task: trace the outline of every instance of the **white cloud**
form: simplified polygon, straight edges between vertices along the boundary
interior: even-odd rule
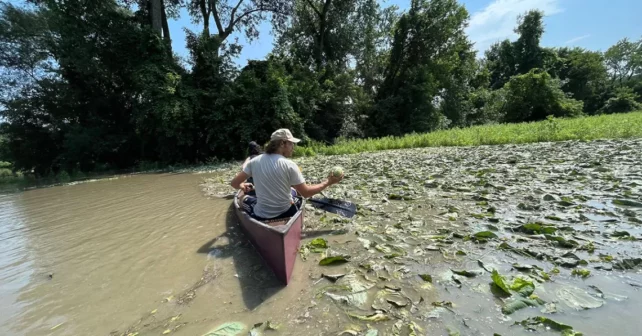
[[[587,38],[591,36],[590,34],[586,34],[586,35],[579,36],[571,39],[565,42],[565,44],[571,44]]]
[[[552,15],[564,11],[559,5],[559,0],[493,0],[490,4],[481,10],[472,14],[468,27],[466,31],[469,37],[475,44],[478,54],[482,54],[493,43],[508,38],[513,40],[516,36],[514,29],[517,25],[517,17],[530,10],[535,9],[541,10],[547,15]]]

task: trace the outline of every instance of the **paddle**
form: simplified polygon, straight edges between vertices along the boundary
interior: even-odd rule
[[[310,201],[314,207],[349,218],[352,218],[356,213],[357,208],[355,204],[350,202],[324,197],[323,199],[319,199],[309,198],[308,201]]]

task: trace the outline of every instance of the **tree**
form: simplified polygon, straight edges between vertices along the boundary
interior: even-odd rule
[[[574,117],[582,114],[583,102],[567,97],[561,88],[561,84],[559,80],[551,77],[548,73],[537,69],[534,69],[526,74],[513,76],[502,90],[502,97],[497,100],[502,102],[501,105],[495,105],[499,110],[499,114],[504,115],[505,122],[527,122],[541,120],[545,119],[548,115],[552,115],[556,117]]]
[[[119,0],[126,6],[130,8],[134,5],[138,8],[137,15],[140,19],[140,22],[148,25],[160,35],[162,35],[171,51],[171,38],[168,20],[170,18],[178,18],[180,9],[183,5],[183,0]]]
[[[642,109],[642,105],[636,101],[640,98],[630,87],[620,87],[615,89],[614,96],[608,99],[600,110],[599,112],[604,113],[622,113],[634,111]]]
[[[604,58],[602,53],[587,50],[580,48],[565,48],[551,49],[551,52],[557,56],[555,61],[550,68],[548,72],[562,81],[562,90],[567,93],[573,98],[584,102],[584,112],[591,114],[596,112],[604,103],[608,90],[607,80],[608,76],[607,70],[604,64]]]
[[[519,23],[515,31],[520,36],[513,45],[513,49],[515,57],[517,73],[522,74],[526,73],[535,68],[544,68],[544,63],[542,49],[540,46],[540,41],[544,32],[543,21],[544,12],[537,10],[531,10],[523,16],[519,18]]]
[[[228,158],[232,157],[239,158],[245,151],[248,142],[254,140],[264,143],[269,141],[270,135],[277,128],[287,128],[301,137],[305,137],[302,118],[297,114],[291,105],[289,87],[293,84],[286,74],[282,65],[274,59],[263,61],[251,61],[241,71],[231,88],[229,94],[217,101],[217,123],[226,126],[218,128],[208,134],[215,145],[215,152],[220,157]]]
[[[396,26],[392,47],[385,71],[385,79],[376,97],[376,104],[370,116],[371,135],[400,135],[411,132],[426,132],[445,127],[451,122],[442,113],[444,100],[451,103],[457,99],[467,84],[473,72],[465,68],[474,65],[472,46],[464,32],[468,17],[467,11],[454,0],[413,0],[409,12],[402,15]],[[453,117],[455,109],[450,109]]]
[[[554,61],[555,55],[548,50],[540,47],[540,41],[544,32],[543,21],[543,12],[536,10],[531,10],[518,19],[518,25],[515,29],[515,33],[519,34],[518,38],[514,43],[507,40],[494,44],[487,50],[485,55],[490,73],[490,87],[494,90],[500,89],[513,76],[517,74],[524,74],[535,68],[548,69],[549,65]]]
[[[248,39],[253,39],[258,37],[258,32],[257,25],[266,18],[266,13],[270,14],[274,23],[278,25],[283,25],[287,17],[291,11],[291,5],[289,1],[281,0],[233,0],[234,2],[224,0],[220,1],[214,0],[190,0],[188,3],[188,10],[194,21],[198,23],[203,22],[203,34],[210,36],[210,18],[214,19],[216,31],[215,35],[219,43],[223,42],[235,31],[243,31]]]
[[[605,54],[606,65],[609,71],[612,83],[620,85],[624,85],[635,76],[642,76],[642,38],[637,41],[630,41],[626,38],[624,38],[608,49]]]

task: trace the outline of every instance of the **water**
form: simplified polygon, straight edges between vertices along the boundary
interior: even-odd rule
[[[277,335],[336,335],[356,325],[365,329],[369,325],[386,335],[403,316],[394,309],[388,313],[395,318],[384,322],[365,322],[347,317],[342,306],[318,293],[333,283],[320,274],[356,273],[378,282],[371,292],[381,291],[387,283],[360,268],[358,260],[341,266],[317,267],[318,255],[309,256],[307,261],[297,260],[290,285],[286,288],[279,283],[237,227],[229,199],[207,198],[199,185],[208,175],[180,174],[149,174],[0,195],[0,335],[160,335],[167,331],[170,335],[202,335],[226,322],[239,322],[248,327],[268,320],[280,325]],[[524,309],[509,317],[504,316],[497,310],[502,303],[492,296],[489,289],[490,274],[464,280],[460,288],[435,281],[433,290],[424,290],[415,321],[429,334],[444,334],[447,326],[457,326],[463,335],[527,335],[532,333],[512,323],[540,314],[574,326],[588,335],[636,335],[639,329],[637,323],[642,301],[639,288],[631,286],[630,282],[642,285],[642,275],[635,272],[599,272],[585,280],[570,276],[570,270],[562,269],[563,275],[553,276],[553,281],[538,286],[537,294],[559,306],[561,312],[551,315],[540,313],[541,307]],[[549,271],[550,263],[505,253],[480,244],[479,249],[467,248],[467,257],[442,254],[428,248],[429,241],[409,238],[390,241],[395,244],[405,243],[418,263],[406,263],[412,273],[430,273],[436,278],[449,269],[478,269],[477,259],[502,266],[501,273],[510,275],[512,262],[536,264]],[[373,223],[367,218],[353,224],[325,219],[325,215],[310,211],[306,216],[306,239],[325,237],[329,246],[345,248],[355,257],[368,254],[353,232],[355,227]],[[409,216],[426,221],[416,229],[430,233],[441,227],[453,229],[464,225],[438,219],[443,208],[429,206],[394,209],[396,203],[387,205],[390,217],[382,217],[382,230],[393,230],[398,218],[404,218],[403,226],[415,226]],[[607,298],[601,308],[575,312],[556,300],[555,291],[568,283],[581,289],[593,284],[606,292],[627,297],[623,302]],[[404,293],[411,278],[397,281],[393,275],[403,269],[403,263],[380,258],[375,260],[389,268],[376,271]],[[431,319],[432,302],[452,301],[455,311]],[[449,204],[464,209],[465,203],[452,200]],[[617,255],[618,247],[609,250],[601,245],[602,251]],[[335,235],[339,228],[349,232]]]
[[[270,309],[285,309],[286,298],[298,293],[305,272],[296,272],[293,285],[284,291],[234,225],[229,200],[211,200],[204,197],[199,187],[202,175],[180,174],[161,174],[124,177],[113,180],[41,189],[0,196],[0,335],[98,335],[121,334],[127,330],[156,335],[169,328],[179,335],[202,334],[230,318],[252,324],[271,317]]]

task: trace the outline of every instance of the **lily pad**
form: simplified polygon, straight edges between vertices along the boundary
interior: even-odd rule
[[[419,274],[420,278],[423,278],[421,279],[427,282],[432,283],[433,279],[431,275],[427,274]]]
[[[351,317],[364,321],[374,322],[378,322],[385,321],[391,319],[386,314],[380,311],[378,311],[373,314],[367,315],[362,315],[355,313],[348,312],[347,314]]]
[[[491,239],[499,237],[494,233],[491,231],[482,231],[474,234],[473,237],[477,238],[478,239],[482,238],[485,239]]]
[[[483,274],[483,271],[481,270],[470,270],[472,271],[464,270],[451,270],[453,273],[459,275],[467,277],[475,277]]]
[[[581,336],[582,333],[575,332],[573,327],[571,326],[560,323],[545,317],[538,316],[536,317],[532,317],[520,322],[516,322],[515,324],[520,324],[526,327],[531,327],[535,326],[542,325],[553,330],[561,332],[563,336]]]
[[[323,265],[322,266],[340,263],[344,263],[349,261],[350,256],[334,256],[330,257],[326,257],[320,260],[319,265]]]
[[[494,284],[506,294],[510,296],[511,295],[512,295],[508,287],[505,283],[504,278],[496,271],[498,270],[493,270],[491,276],[492,279]]]
[[[525,298],[517,298],[502,306],[502,314],[509,315],[513,313],[518,310],[523,309],[527,307],[539,306],[541,303],[537,300],[533,300]]]
[[[614,269],[622,270],[633,269],[639,266],[642,266],[642,258],[626,258],[628,259],[623,259],[612,264]]]
[[[531,265],[522,264],[518,263],[513,263],[512,266],[514,268],[521,271],[529,271],[533,269],[533,266]]]
[[[339,264],[348,262],[351,258],[351,256],[350,255],[329,249],[327,249],[325,254],[323,258],[319,261],[319,265],[323,266],[335,264]]]
[[[590,276],[591,272],[590,270],[584,269],[575,269],[570,273],[573,275],[581,276],[582,278],[586,278]]]
[[[368,299],[368,295],[367,290],[373,286],[360,280],[356,274],[349,274],[336,281],[336,286],[330,287],[330,289],[324,293],[333,300],[351,306],[361,308],[365,308],[365,305]],[[336,288],[341,290],[333,290]]]
[[[560,289],[556,292],[559,299],[571,308],[579,310],[599,308],[604,304],[604,301],[596,298],[590,295],[585,291],[579,288],[575,287],[568,286]]]
[[[630,200],[624,199],[615,199],[617,200],[613,200],[612,203],[617,205],[633,207],[642,207],[642,203]]]
[[[246,327],[245,325],[239,322],[228,322],[205,334],[202,336],[232,336],[239,335]]]
[[[311,247],[318,248],[326,248],[328,247],[327,242],[324,238],[316,238],[311,241],[307,244]]]
[[[528,234],[554,234],[557,229],[556,227],[552,226],[547,226],[543,224],[539,223],[528,223],[530,224],[525,224],[518,227],[517,230],[518,231]]]
[[[567,240],[563,237],[546,234],[545,237],[548,240],[557,242],[557,245],[563,248],[575,248],[579,246],[579,243],[573,240]]]
[[[520,277],[516,277],[510,287],[510,289],[511,289],[519,293],[521,296],[526,297],[530,296],[534,291],[535,289],[534,283],[531,281]]]

